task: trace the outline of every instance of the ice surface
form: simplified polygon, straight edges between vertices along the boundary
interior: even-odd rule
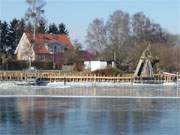
[[[34,89],[52,88],[63,88],[61,89],[70,88],[79,88],[100,87],[118,87],[131,87],[135,88],[144,87],[172,87],[177,86],[177,83],[172,82],[160,84],[152,84],[134,83],[122,83],[104,82],[72,82],[66,82],[66,84],[63,83],[65,82],[51,82],[46,85],[42,86],[31,86],[26,84],[28,83],[21,81],[1,81],[0,84],[0,89],[16,89],[18,90],[19,88]],[[178,82],[178,86],[180,86],[179,84]]]

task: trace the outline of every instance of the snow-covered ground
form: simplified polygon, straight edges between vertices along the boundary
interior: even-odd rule
[[[42,86],[30,86],[26,85],[26,82],[10,81],[1,81],[0,84],[0,89],[7,89],[14,88],[12,89],[25,88],[64,88],[71,88],[86,87],[84,88],[91,87],[158,87],[173,86],[177,86],[177,83],[172,82],[168,83],[158,84],[151,84],[135,83],[121,83],[105,82],[95,82],[97,83],[91,82],[82,82],[84,83],[78,82],[66,82],[66,84],[63,83],[65,82],[53,82],[46,84],[48,85]],[[180,83],[178,83],[178,86],[180,86]]]
[[[39,86],[21,85],[25,83],[23,82],[8,82],[2,81],[4,82],[0,82],[0,97],[53,97],[92,97],[101,98],[99,97],[108,98],[158,98],[160,97],[165,98],[169,97],[169,98],[173,97],[180,98],[180,85],[170,83],[168,84],[142,84],[122,83],[111,83],[107,82],[93,83],[87,82],[81,83],[75,82],[77,83],[67,82],[65,86],[63,82],[53,82],[49,83],[45,86]]]

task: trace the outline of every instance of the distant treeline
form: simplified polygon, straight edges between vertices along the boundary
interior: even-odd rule
[[[11,54],[13,54],[21,37],[24,31],[25,32],[32,32],[33,28],[31,27],[33,27],[30,23],[26,23],[24,19],[18,19],[14,18],[13,20],[9,22],[3,21],[0,20],[0,53],[2,54],[6,53]],[[47,25],[44,21],[40,21],[39,24],[36,29],[37,33],[45,33],[62,34],[68,34],[68,29],[67,31],[66,27],[64,23],[61,23],[57,25],[54,23]]]
[[[149,18],[142,12],[135,13],[134,15],[130,16],[130,14],[123,11],[119,10],[112,13],[106,21],[101,18],[97,18],[92,21],[89,25],[87,32],[86,38],[87,46],[92,52],[96,53],[97,59],[104,60],[116,60],[117,66],[123,70],[127,72],[133,72],[144,49],[150,44],[151,48],[152,56],[153,56],[160,60],[159,67],[160,70],[169,71],[173,72],[180,71],[180,35],[171,34],[166,29],[162,28],[160,24],[156,23]]]

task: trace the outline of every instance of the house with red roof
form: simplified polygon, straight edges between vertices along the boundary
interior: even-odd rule
[[[22,37],[21,38],[15,51],[16,57],[17,55],[17,60],[22,60],[29,61],[27,60],[36,61],[41,61],[41,62],[45,61],[49,61],[53,62],[58,65],[61,64],[64,58],[64,51],[68,50],[69,49],[73,49],[73,46],[68,36],[64,34],[36,34],[35,39],[33,38],[33,34],[31,33],[23,33]]]

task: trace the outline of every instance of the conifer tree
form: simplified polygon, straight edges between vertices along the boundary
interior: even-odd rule
[[[25,26],[26,28],[25,24],[25,20],[23,19],[22,19],[17,22],[19,22],[18,25],[17,32],[17,36],[16,43],[18,44],[19,41],[22,36],[22,35],[25,31]]]
[[[7,45],[8,40],[7,36],[8,38],[8,33],[9,29],[8,25],[6,21],[5,20],[2,24],[1,22],[1,29],[0,42],[0,51],[2,52],[6,52],[6,50],[8,46]]]
[[[49,25],[48,33],[57,34],[58,34],[58,29],[56,25],[56,24],[53,23]]]
[[[15,18],[16,19],[13,19],[10,23],[8,34],[7,36],[8,40],[7,44],[8,48],[7,47],[8,50],[7,51],[12,54],[13,54],[17,45],[17,40],[16,42],[17,38],[17,33],[19,21]]]
[[[64,34],[68,35],[68,30],[66,29],[66,25],[64,23],[60,23],[58,26],[58,34]]]

